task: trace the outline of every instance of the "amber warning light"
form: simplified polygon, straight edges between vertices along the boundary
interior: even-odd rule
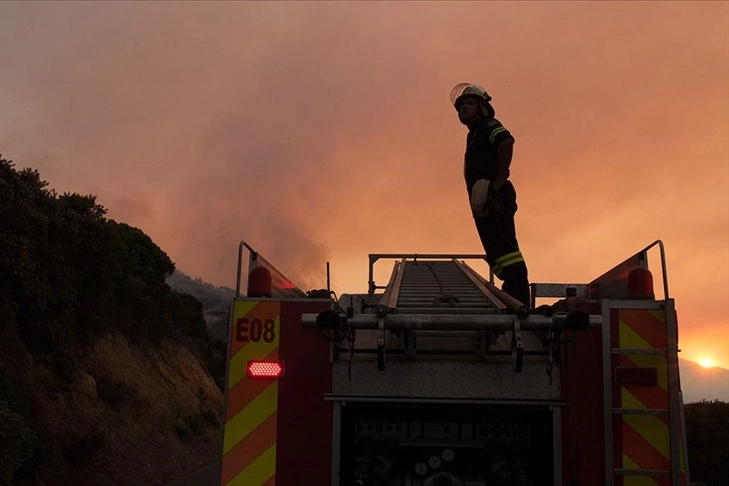
[[[279,378],[283,376],[284,372],[284,363],[281,361],[249,361],[247,371],[248,369],[248,376],[252,378]]]

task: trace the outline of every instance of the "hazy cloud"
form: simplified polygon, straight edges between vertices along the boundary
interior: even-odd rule
[[[461,81],[479,82],[493,94],[497,115],[517,138],[513,175],[519,196],[518,231],[533,281],[588,281],[657,238],[665,240],[669,258],[669,282],[680,311],[685,357],[696,359],[709,350],[715,359],[728,355],[729,325],[724,307],[729,298],[729,10],[727,3],[381,2],[103,2],[4,2],[0,4],[0,153],[21,165],[35,167],[56,190],[96,194],[111,217],[139,227],[156,241],[184,272],[219,285],[235,286],[236,249],[243,238],[303,287],[323,287],[326,261],[332,261],[332,284],[339,293],[366,289],[368,253],[482,253],[467,207],[461,170],[465,133],[447,99],[451,87]]]

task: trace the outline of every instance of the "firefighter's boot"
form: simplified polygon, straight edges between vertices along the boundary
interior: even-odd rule
[[[531,305],[529,284],[528,279],[528,272],[525,262],[521,261],[510,265],[504,268],[499,276],[503,281],[502,289],[527,307]]]

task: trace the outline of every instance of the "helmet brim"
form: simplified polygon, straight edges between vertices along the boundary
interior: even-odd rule
[[[456,107],[462,98],[468,96],[472,96],[486,102],[490,102],[491,98],[482,86],[471,83],[460,83],[452,89],[449,97],[452,104]]]

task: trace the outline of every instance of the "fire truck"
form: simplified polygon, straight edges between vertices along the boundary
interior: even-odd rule
[[[477,272],[486,255],[370,254],[368,293],[337,295],[330,290],[305,293],[245,242],[239,246],[237,290],[231,309],[222,447],[221,486],[644,486],[688,486],[689,475],[678,361],[678,329],[674,300],[669,297],[664,247],[660,239],[588,283],[531,283],[532,302],[520,303],[494,285],[493,276]],[[659,252],[663,288],[660,300],[656,298],[652,273],[648,268],[649,255]],[[375,283],[375,264],[390,260],[393,269],[385,286]],[[249,253],[247,272],[242,269],[244,249]],[[247,295],[241,295],[241,280],[247,276]]]

